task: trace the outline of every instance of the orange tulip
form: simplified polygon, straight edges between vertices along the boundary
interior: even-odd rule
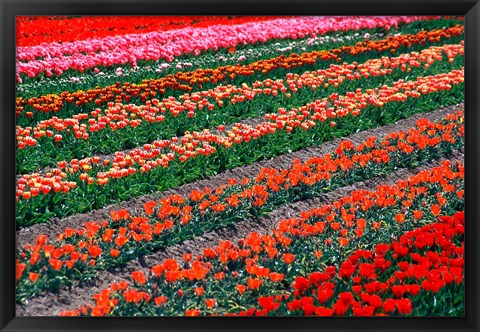
[[[29,279],[32,283],[36,282],[39,276],[39,273],[35,273],[31,272],[29,274]]]
[[[403,223],[405,220],[405,215],[403,214],[397,214],[396,213],[395,218],[398,223]]]

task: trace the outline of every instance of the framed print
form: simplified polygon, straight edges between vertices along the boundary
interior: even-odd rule
[[[83,1],[2,1],[1,160],[1,331],[79,330],[112,331],[279,330],[296,331],[411,330],[478,331],[478,223],[479,117],[478,76],[480,5],[475,1],[370,2],[338,1],[299,2]]]

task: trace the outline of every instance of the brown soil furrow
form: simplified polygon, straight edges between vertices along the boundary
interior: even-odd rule
[[[256,176],[260,169],[264,167],[281,168],[287,168],[292,165],[294,159],[299,159],[305,161],[314,156],[317,156],[332,152],[341,140],[349,139],[356,143],[360,143],[370,136],[383,137],[389,133],[401,130],[415,126],[417,120],[424,117],[432,121],[436,121],[457,110],[463,108],[463,104],[458,104],[424,114],[418,114],[393,124],[380,127],[360,132],[341,139],[336,139],[332,141],[323,143],[317,147],[313,147],[286,154],[267,160],[263,160],[251,165],[241,166],[206,179],[197,181],[153,195],[147,195],[138,197],[111,205],[89,212],[75,215],[64,218],[52,218],[49,223],[33,225],[18,231],[16,239],[18,248],[28,243],[33,243],[38,235],[43,234],[48,235],[51,239],[63,231],[66,227],[75,228],[81,227],[85,221],[108,219],[110,211],[121,209],[127,209],[133,214],[143,211],[143,203],[173,194],[188,195],[192,189],[199,189],[207,187],[214,187],[226,183],[228,178],[233,178],[240,180],[245,177],[251,178]]]
[[[126,267],[113,269],[109,271],[101,271],[96,279],[92,280],[92,284],[81,286],[76,281],[71,288],[63,288],[57,294],[49,293],[29,300],[27,304],[22,306],[18,305],[16,315],[21,316],[49,316],[56,315],[63,310],[72,310],[87,303],[94,304],[91,296],[115,282],[131,279],[131,272],[137,270],[147,272],[150,267],[160,263],[167,258],[181,260],[184,253],[191,253],[195,256],[201,254],[204,248],[217,246],[221,240],[236,241],[251,232],[266,234],[281,220],[292,217],[298,217],[299,211],[306,211],[324,204],[330,204],[342,197],[348,195],[351,191],[360,189],[373,190],[380,184],[393,184],[402,179],[406,179],[422,170],[431,168],[440,165],[443,159],[422,166],[414,169],[400,169],[393,173],[386,176],[374,178],[341,188],[313,199],[297,202],[280,208],[257,220],[246,220],[230,227],[207,233],[196,238],[164,249],[152,255],[147,256],[141,261],[137,259],[128,263]],[[463,162],[464,158],[463,151],[458,151],[444,160],[457,160]]]

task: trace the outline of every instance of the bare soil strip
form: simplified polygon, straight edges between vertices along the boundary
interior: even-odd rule
[[[168,247],[152,255],[147,256],[142,260],[135,260],[130,262],[124,267],[99,272],[97,278],[88,285],[81,285],[76,282],[69,288],[63,288],[57,293],[47,293],[30,300],[23,306],[17,305],[17,316],[51,316],[56,315],[63,310],[72,310],[88,303],[93,304],[92,296],[115,282],[131,280],[131,272],[138,270],[146,273],[152,266],[162,263],[167,257],[181,260],[184,253],[191,253],[195,256],[203,253],[203,248],[214,247],[222,240],[235,241],[246,236],[249,232],[257,232],[261,234],[267,234],[275,227],[278,222],[286,218],[297,217],[300,211],[307,211],[318,206],[332,203],[342,197],[348,195],[351,191],[360,189],[375,190],[378,185],[393,184],[402,179],[406,179],[410,176],[416,174],[420,171],[438,166],[445,160],[455,160],[463,162],[464,158],[464,151],[459,151],[442,160],[429,163],[414,169],[400,169],[396,172],[385,176],[373,178],[366,181],[358,182],[354,185],[346,186],[313,199],[293,203],[273,211],[267,216],[256,220],[250,219],[236,224],[230,227],[207,233],[203,235],[176,245]]]
[[[360,143],[370,136],[383,137],[393,132],[409,128],[415,126],[416,121],[421,118],[426,118],[432,121],[436,121],[448,114],[453,113],[462,108],[464,104],[458,104],[423,114],[417,114],[406,119],[400,120],[397,123],[359,132],[344,138],[326,142],[317,147],[313,147],[286,154],[267,160],[263,160],[251,165],[241,166],[206,179],[197,181],[172,189],[152,195],[147,195],[138,197],[111,205],[89,212],[75,215],[64,218],[52,218],[49,223],[33,225],[29,227],[17,231],[16,241],[18,247],[22,247],[28,243],[33,243],[38,235],[44,234],[53,239],[57,234],[62,233],[65,228],[78,228],[82,226],[84,222],[106,219],[110,217],[110,211],[121,209],[126,209],[133,215],[143,212],[143,204],[148,201],[168,196],[173,194],[188,195],[192,189],[201,189],[207,187],[215,188],[220,185],[227,183],[228,178],[234,178],[238,180],[247,177],[255,177],[258,172],[265,167],[280,168],[287,168],[292,165],[294,159],[299,159],[305,161],[314,156],[320,156],[333,151],[341,140],[351,140],[356,144]]]

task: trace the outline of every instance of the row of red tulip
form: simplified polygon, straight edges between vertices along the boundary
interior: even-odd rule
[[[68,17],[49,16],[45,17],[31,16],[16,16],[16,43],[19,47],[39,45],[49,43],[70,42],[95,38],[102,38],[120,35],[136,34],[157,31],[165,31],[178,29],[185,26],[194,27],[198,28],[223,24],[239,24],[247,22],[255,22],[279,18],[274,16],[249,16],[236,17],[214,16],[169,16],[165,17],[151,16],[113,16],[109,17],[97,16],[87,16],[67,18]]]

